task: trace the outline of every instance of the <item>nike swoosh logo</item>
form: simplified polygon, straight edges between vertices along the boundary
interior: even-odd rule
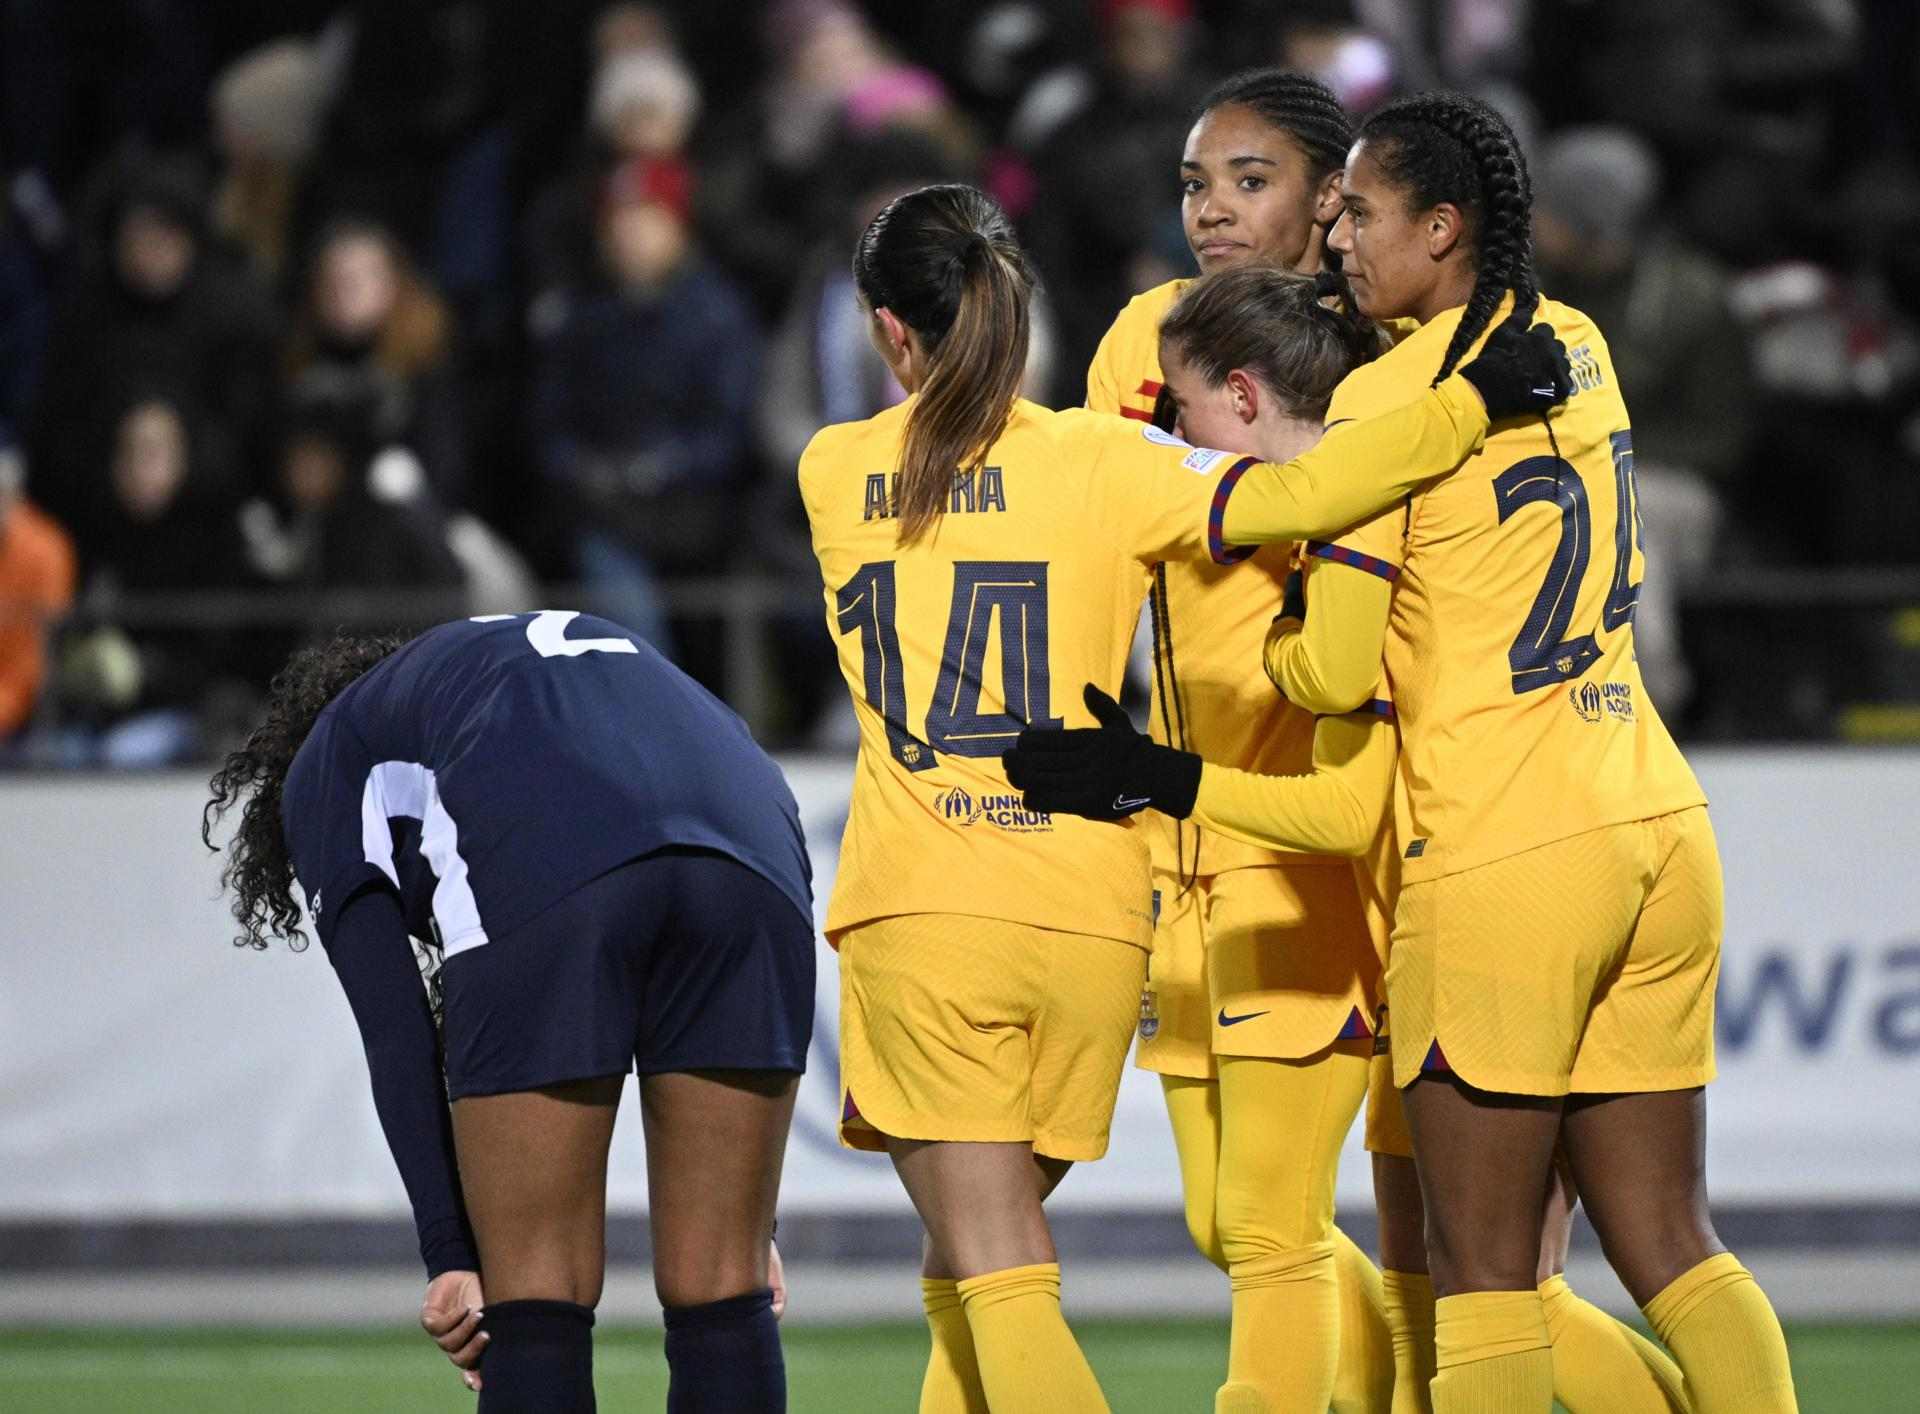
[[[1111,808],[1115,813],[1128,813],[1145,807],[1150,804],[1150,797],[1130,798],[1120,794],[1115,799]]]
[[[1557,393],[1557,388],[1553,386],[1535,387],[1531,390],[1534,396],[1551,399],[1555,397]]]
[[[1228,1027],[1269,1014],[1267,1010],[1258,1011],[1231,1017],[1221,1007],[1217,1018],[1219,1026]]]

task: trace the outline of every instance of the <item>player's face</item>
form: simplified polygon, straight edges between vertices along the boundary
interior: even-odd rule
[[[1285,410],[1279,397],[1250,370],[1232,370],[1220,385],[1211,387],[1172,346],[1162,345],[1161,356],[1164,384],[1178,411],[1178,431],[1193,445],[1258,457],[1276,463],[1288,461],[1314,446],[1324,429],[1319,420],[1296,417]]]
[[[1321,254],[1320,221],[1331,220],[1338,208],[1338,173],[1317,180],[1311,163],[1295,139],[1245,106],[1228,104],[1206,112],[1191,130],[1181,165],[1182,213],[1186,236],[1203,275],[1246,264],[1312,271],[1319,268]]]
[[[1410,210],[1402,190],[1390,184],[1362,140],[1350,152],[1343,183],[1344,208],[1327,237],[1328,248],[1338,253],[1361,313],[1376,320],[1420,316],[1436,276],[1429,229],[1431,213]]]
[[[1211,387],[1171,345],[1161,345],[1162,369],[1166,391],[1178,412],[1178,434],[1194,445],[1253,455],[1251,421],[1236,394],[1231,378]]]

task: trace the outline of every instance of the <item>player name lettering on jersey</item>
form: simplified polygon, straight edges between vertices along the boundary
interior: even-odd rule
[[[948,511],[953,514],[973,514],[1007,511],[1003,471],[998,465],[979,468],[978,477],[973,470],[960,471],[954,477]],[[892,518],[897,504],[899,473],[868,473],[863,508],[862,522]]]

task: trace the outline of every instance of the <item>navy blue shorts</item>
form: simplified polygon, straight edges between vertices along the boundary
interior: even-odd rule
[[[716,1069],[803,1071],[813,1023],[816,961],[813,925],[781,890],[745,865],[714,851],[674,848],[643,856],[589,882],[521,927],[446,960],[443,968],[445,1065],[449,1098],[520,1091],[592,1076]]]

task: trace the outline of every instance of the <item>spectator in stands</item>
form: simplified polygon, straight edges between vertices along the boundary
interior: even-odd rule
[[[465,398],[457,370],[451,314],[415,268],[391,232],[372,222],[351,219],[337,222],[322,233],[310,264],[304,304],[295,328],[288,363],[293,377],[315,369],[363,375],[363,386],[380,390],[374,434],[381,445],[404,445],[420,460],[440,504],[463,506],[470,497]]]
[[[1635,620],[1640,663],[1650,691],[1665,713],[1678,717],[1692,694],[1691,676],[1679,650],[1677,591],[1712,565],[1723,508],[1746,455],[1752,388],[1749,349],[1729,306],[1727,277],[1716,263],[1655,220],[1661,183],[1659,162],[1648,144],[1624,129],[1592,127],[1567,130],[1547,142],[1535,158],[1535,230],[1542,285],[1550,294],[1585,311],[1604,329],[1623,395],[1633,415],[1633,448],[1648,566]]]
[[[714,258],[742,281],[768,320],[782,312],[792,286],[794,253],[837,222],[839,213],[823,194],[831,190],[829,166],[841,140],[901,129],[918,131],[946,148],[951,162],[967,163],[974,152],[971,130],[935,74],[899,58],[883,42],[860,11],[841,0],[778,0],[768,8],[763,38],[775,69],[750,104],[740,106],[710,127],[697,159],[702,175],[699,197],[700,232]]]
[[[73,547],[62,527],[24,497],[24,461],[18,445],[0,441],[0,754],[9,741],[19,736],[33,716],[46,676],[49,619],[64,613],[72,601],[75,571]]]
[[[340,81],[313,170],[311,209],[324,216],[349,211],[368,215],[417,255],[437,286],[460,313],[470,338],[494,334],[507,286],[513,231],[510,177],[511,144],[505,112],[505,81],[513,67],[508,10],[524,8],[468,0],[349,0],[334,31],[344,48]]]
[[[195,472],[209,485],[238,490],[264,440],[272,389],[277,319],[259,279],[217,249],[207,237],[207,194],[197,164],[187,158],[130,153],[113,176],[96,239],[80,252],[80,262],[51,327],[29,447],[39,497],[87,548],[107,502],[99,470],[110,462],[115,429],[107,401],[146,380],[163,379],[178,388],[201,413]]]
[[[322,67],[313,42],[291,37],[267,44],[235,60],[215,80],[212,102],[215,140],[225,167],[214,204],[215,225],[221,235],[241,249],[264,279],[278,283],[287,267],[300,181],[318,136],[324,93]]]
[[[609,21],[620,18],[622,25],[604,23],[596,37],[605,45],[608,31],[625,37],[600,59],[592,81],[588,130],[583,148],[570,169],[547,186],[536,199],[527,220],[529,283],[534,299],[590,281],[598,265],[596,234],[600,198],[610,171],[631,160],[674,160],[682,156],[702,101],[695,77],[667,42],[638,43],[646,29],[631,32],[639,22],[641,6],[615,6],[609,12]]]
[[[1104,0],[1103,65],[1096,90],[1085,108],[1060,127],[1035,160],[1043,195],[1033,214],[1033,246],[1053,299],[1062,348],[1054,399],[1068,404],[1080,401],[1079,381],[1111,319],[1135,292],[1190,270],[1190,266],[1168,269],[1166,252],[1181,250],[1176,177],[1182,148],[1198,94],[1187,56],[1194,35],[1190,0]]]
[[[317,367],[300,376],[290,389],[280,443],[278,509],[250,506],[242,517],[253,565],[271,581],[318,590],[417,589],[461,590],[467,576],[449,542],[447,518],[417,460],[404,450],[382,442],[383,404],[391,393],[378,371]]]
[[[85,554],[85,590],[61,654],[60,691],[63,750],[73,762],[153,767],[196,758],[202,748],[201,711],[217,684],[232,674],[232,634],[190,623],[152,624],[126,616],[127,597],[237,588],[243,572],[236,502],[228,493],[206,489],[197,473],[197,420],[176,390],[153,386],[129,393],[117,415],[107,482],[107,505]]]
[[[734,539],[737,490],[746,476],[761,341],[755,318],[738,286],[704,261],[689,228],[690,179],[686,166],[669,160],[636,160],[615,171],[605,187],[600,222],[602,279],[551,304],[535,332],[537,372],[531,415],[539,469],[568,497],[571,540],[578,572],[610,615],[665,648],[670,636],[655,582],[660,572],[718,572]]]

